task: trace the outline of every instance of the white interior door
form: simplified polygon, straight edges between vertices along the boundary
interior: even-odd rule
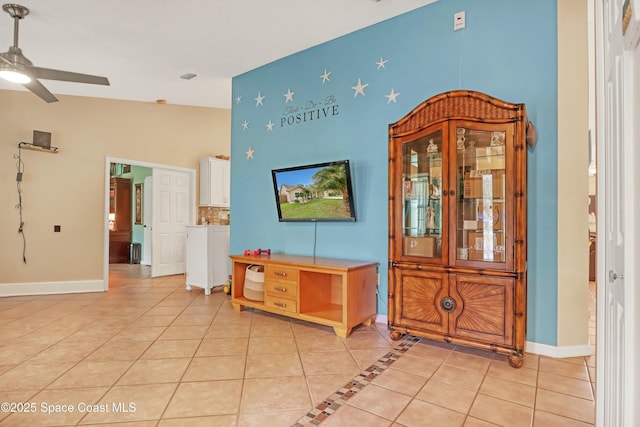
[[[191,216],[190,208],[193,204],[191,197],[191,175],[186,172],[154,168],[152,175],[153,179],[152,214],[152,277],[179,274],[185,273],[185,251],[186,231],[185,226],[189,224]]]
[[[152,234],[151,230],[152,226],[152,198],[153,194],[152,189],[153,178],[150,176],[145,177],[144,184],[143,215],[143,248],[141,264],[146,265],[151,265],[152,255]]]
[[[640,80],[633,70],[633,62],[629,52],[624,50],[622,0],[596,0],[596,35],[598,151],[598,212],[602,213],[598,219],[598,253],[603,254],[598,261],[597,288],[598,321],[597,336],[597,398],[597,425],[608,426],[637,426],[639,421],[634,413],[637,403],[633,400],[637,393],[637,375],[634,358],[635,341],[634,330],[638,317],[634,312],[632,279],[628,273],[636,261],[629,250],[633,245],[630,238],[637,215],[632,208],[634,201],[634,177],[638,178],[637,165],[633,163],[633,126],[637,118],[638,90],[633,90]]]

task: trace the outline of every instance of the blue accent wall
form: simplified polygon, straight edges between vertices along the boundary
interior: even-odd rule
[[[240,253],[245,249],[268,248],[275,252],[377,261],[380,266],[378,313],[387,315],[388,211],[388,127],[426,99],[444,91],[463,89],[478,91],[509,102],[526,104],[528,112],[538,131],[538,144],[529,153],[529,238],[528,341],[555,346],[557,333],[557,0],[482,0],[458,0],[438,2],[287,57],[233,78],[231,168],[231,253]],[[354,183],[357,223],[278,223],[271,169],[342,159],[350,159]],[[466,30],[453,32],[453,14],[466,10]],[[359,80],[364,88],[364,95],[356,91]]]

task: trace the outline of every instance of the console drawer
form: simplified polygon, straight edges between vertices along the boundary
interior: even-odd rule
[[[298,285],[293,283],[284,282],[276,281],[268,281],[265,285],[266,292],[270,294],[279,298],[289,298],[287,297],[295,298],[298,294]]]
[[[267,294],[264,301],[265,305],[269,307],[288,312],[293,313],[297,313],[297,301],[294,299],[289,299],[275,296]]]
[[[265,271],[265,281],[273,281],[293,283],[298,284],[298,278],[299,270],[295,268],[282,267],[277,265],[267,265]]]

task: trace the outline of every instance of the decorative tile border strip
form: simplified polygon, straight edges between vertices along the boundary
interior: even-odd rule
[[[354,396],[381,374],[415,344],[421,339],[408,334],[398,345],[379,359],[373,365],[362,371],[341,388],[332,394],[296,422],[292,427],[298,427],[317,426],[336,411],[347,402],[347,400]]]

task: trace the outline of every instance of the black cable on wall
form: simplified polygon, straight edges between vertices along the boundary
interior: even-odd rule
[[[21,186],[24,169],[24,163],[21,157],[21,147],[19,144],[19,152],[17,156],[14,156],[17,160],[16,164],[17,170],[16,182],[17,186],[18,199],[18,203],[15,207],[19,209],[19,224],[18,233],[22,236],[23,242],[23,252],[22,250],[23,261],[26,265],[26,238],[24,232],[23,210],[22,199],[22,190]]]

